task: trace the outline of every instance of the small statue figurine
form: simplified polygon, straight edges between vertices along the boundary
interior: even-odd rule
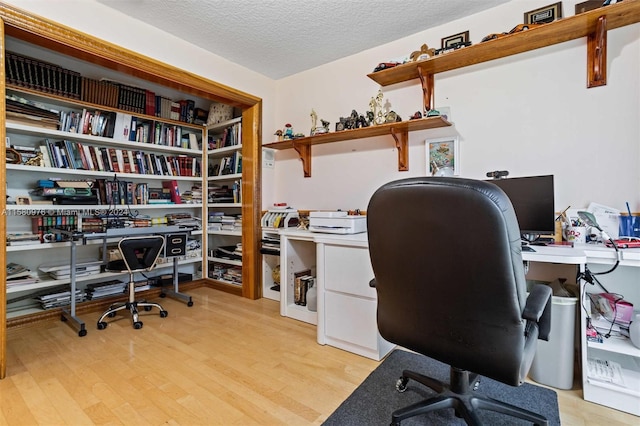
[[[292,126],[290,123],[286,123],[283,132],[283,139],[285,140],[289,140],[294,138],[294,134]]]
[[[278,137],[278,141],[282,141],[283,139],[283,131],[279,129],[273,134]]]
[[[375,120],[374,120],[376,125],[380,125],[385,123],[385,119],[383,109],[383,94],[381,90],[379,89],[378,93],[375,98]]]
[[[311,120],[311,128],[310,135],[314,135],[316,133],[317,125],[317,114],[314,109],[312,109],[310,114]]]

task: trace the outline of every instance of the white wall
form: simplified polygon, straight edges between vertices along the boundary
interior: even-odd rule
[[[304,179],[300,160],[293,150],[278,151],[275,175],[275,199],[264,202],[281,201],[300,209],[365,209],[372,192],[387,181],[426,174],[424,139],[454,134],[460,137],[460,164],[462,177],[483,178],[488,170],[509,170],[511,176],[554,174],[556,186],[556,209],[585,206],[592,201],[622,209],[627,200],[635,212],[640,210],[640,26],[637,24],[608,32],[607,86],[586,89],[586,38],[572,41],[478,65],[436,75],[435,82],[436,106],[450,106],[454,128],[409,133],[410,171],[398,172],[396,151],[391,137],[380,137],[312,147],[312,177]],[[541,7],[540,1],[512,1],[488,11],[429,30],[278,81],[277,90],[276,122],[271,124],[271,133],[289,121],[299,131],[309,134],[311,108],[321,117],[335,123],[339,116],[348,116],[353,108],[363,113],[380,86],[366,76],[378,62],[405,56],[423,44],[439,48],[440,38],[468,30],[474,44],[489,33],[507,31],[523,20],[523,12]],[[382,88],[385,98],[404,119],[421,108],[422,96],[419,80]],[[575,2],[564,0],[564,16],[573,15]],[[270,123],[264,122],[264,134],[270,133]]]

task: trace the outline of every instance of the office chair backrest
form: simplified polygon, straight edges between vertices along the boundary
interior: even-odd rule
[[[118,246],[123,258],[125,266],[129,271],[148,270],[152,269],[155,265],[159,256],[162,251],[165,242],[164,237],[157,235],[152,236],[132,237],[126,237],[120,240]]]
[[[525,322],[522,318],[526,297],[526,285],[521,254],[520,234],[517,221],[509,199],[497,186],[486,182],[456,178],[418,177],[387,183],[374,193],[367,209],[368,239],[378,298],[378,325],[381,335],[392,342],[459,368],[471,371],[514,385],[521,383],[528,369],[525,347],[531,344],[525,337]]]

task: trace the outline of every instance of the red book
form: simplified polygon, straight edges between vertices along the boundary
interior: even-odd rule
[[[171,196],[171,201],[176,204],[181,204],[181,198],[177,181],[176,180],[173,180],[169,181],[163,181],[163,188],[168,188],[170,192]]]

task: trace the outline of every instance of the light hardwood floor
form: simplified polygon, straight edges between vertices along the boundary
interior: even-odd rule
[[[253,301],[206,288],[191,290],[195,305],[191,308],[180,302],[169,299],[161,300],[170,315],[162,320],[157,314],[143,317],[144,327],[140,330],[132,329],[129,318],[119,319],[100,332],[94,328],[99,313],[83,315],[89,331],[87,336],[79,338],[73,329],[59,320],[8,331],[8,359],[7,378],[0,381],[0,424],[15,425],[161,424],[188,425],[320,425],[379,363],[332,347],[318,345],[315,341],[315,327],[298,321],[280,317],[277,302],[265,299]],[[640,425],[640,418],[583,401],[579,390],[558,392],[563,425]]]

